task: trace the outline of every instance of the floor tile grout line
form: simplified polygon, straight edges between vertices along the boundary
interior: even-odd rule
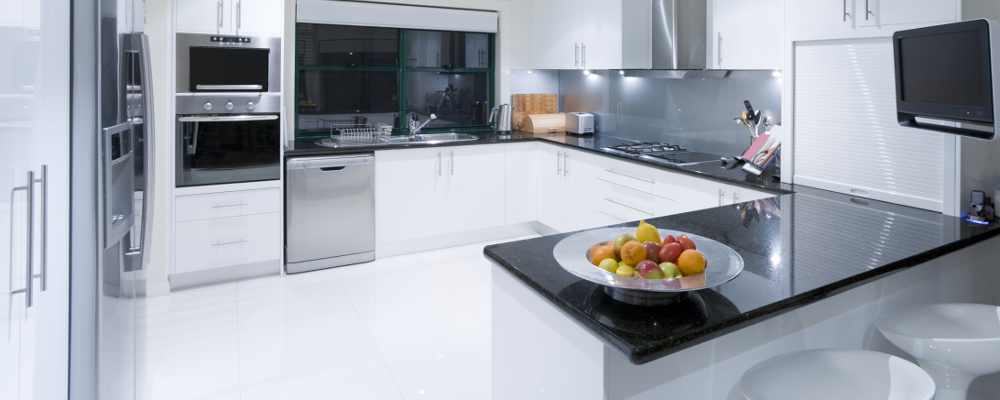
[[[402,399],[406,399],[406,397],[403,393],[398,382],[389,369],[387,364],[374,340],[375,339],[355,306],[354,311],[356,316],[361,324],[373,346],[378,357],[389,376]],[[343,287],[342,282],[341,285]]]

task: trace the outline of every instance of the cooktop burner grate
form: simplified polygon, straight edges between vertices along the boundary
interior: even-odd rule
[[[686,151],[686,150],[677,145],[664,144],[657,142],[642,142],[644,143],[627,144],[612,146],[608,148],[632,154],[637,155],[665,152],[673,152]]]

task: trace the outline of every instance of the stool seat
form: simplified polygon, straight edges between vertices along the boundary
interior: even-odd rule
[[[935,384],[931,377],[919,367],[901,358],[878,352],[862,350],[825,349],[794,352],[775,357],[755,365],[740,378],[740,387],[747,400],[841,400],[845,399],[860,400],[932,400],[935,394]]]
[[[970,382],[978,376],[1000,372],[1000,308],[991,305],[971,304],[931,304],[909,307],[888,313],[876,321],[875,326],[891,343],[916,358],[921,367],[931,374],[937,384],[938,400],[965,399]]]

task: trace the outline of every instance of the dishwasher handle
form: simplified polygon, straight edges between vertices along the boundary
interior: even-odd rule
[[[372,154],[367,156],[330,157],[316,158],[309,158],[293,159],[286,162],[286,170],[322,169],[327,170],[340,167],[339,168],[355,166],[367,166],[374,165],[375,158]]]

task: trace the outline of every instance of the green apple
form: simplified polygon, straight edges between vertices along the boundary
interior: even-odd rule
[[[678,266],[671,262],[665,262],[658,265],[662,271],[666,277],[663,279],[674,279],[679,278],[683,276]]]
[[[626,233],[627,234],[622,234],[617,237],[614,242],[614,251],[616,256],[620,257],[620,252],[623,245],[628,242],[633,241],[638,241],[633,235]]]

